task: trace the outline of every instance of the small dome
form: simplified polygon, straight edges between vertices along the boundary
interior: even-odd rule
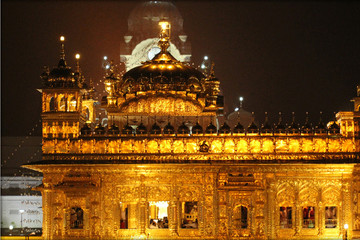
[[[119,127],[118,127],[113,123],[108,130],[108,132],[109,134],[116,135],[120,133]]]
[[[99,123],[94,130],[94,133],[97,135],[101,135],[105,134],[105,128],[101,125],[103,124]]]
[[[179,126],[177,133],[180,134],[189,134],[190,132],[189,128],[186,126],[184,122],[183,121],[182,125]]]
[[[156,121],[152,126],[150,132],[150,134],[161,134],[161,129],[159,125],[157,125]]]
[[[133,128],[127,123],[122,130],[122,134],[127,135],[131,135],[133,132]]]
[[[288,133],[293,134],[299,134],[300,132],[300,128],[298,123],[296,123],[295,119],[295,115],[296,114],[292,113],[293,117],[292,115],[292,122],[288,128]]]
[[[313,133],[313,129],[312,125],[309,121],[309,116],[307,112],[306,115],[306,120],[304,124],[301,129],[301,132],[305,134],[309,134]]]
[[[174,128],[169,121],[168,124],[164,127],[163,134],[173,134],[175,133],[175,129]]]
[[[248,126],[247,133],[259,133],[259,130],[257,126],[254,121]]]
[[[80,130],[81,135],[91,135],[92,130],[91,129],[87,123],[84,124],[84,125]]]
[[[323,134],[327,133],[327,128],[323,121],[322,120],[322,112],[320,112],[320,119],[318,124],[315,128],[315,133],[318,134]]]
[[[210,122],[210,123],[206,128],[205,133],[208,134],[215,134],[217,133],[217,129],[215,125],[214,126],[212,122]]]
[[[147,129],[145,125],[141,122],[140,124],[136,129],[136,134],[139,134],[144,135],[142,134],[147,134]]]
[[[233,130],[233,133],[237,134],[242,133],[246,132],[245,131],[244,127],[243,126],[239,121],[235,126]]]
[[[282,133],[280,134],[286,133],[286,127],[282,120],[282,115],[280,111],[279,113],[279,119],[278,123],[275,127],[275,128],[274,132],[279,134]]]
[[[224,123],[221,127],[220,126],[219,133],[223,134],[227,134],[231,133],[231,129],[229,125],[225,122]]]
[[[273,133],[273,129],[271,125],[270,126],[268,119],[268,115],[266,111],[265,116],[265,120],[263,125],[262,123],[261,130],[260,129],[261,133],[265,134],[269,134]]]
[[[47,69],[41,76],[42,80],[43,78],[43,83],[45,88],[49,87],[52,88],[77,88],[82,87],[80,83],[82,79],[78,72],[76,75],[67,64],[65,58],[64,45],[65,44],[61,43],[61,52],[59,61],[57,67],[53,68],[50,72]]]
[[[203,134],[203,129],[201,125],[197,122],[196,122],[195,126],[193,126],[192,130],[192,134]]]
[[[335,120],[329,127],[328,130],[330,134],[339,134],[340,132],[340,128],[339,126],[336,122]]]

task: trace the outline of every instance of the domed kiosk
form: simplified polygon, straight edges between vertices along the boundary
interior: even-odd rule
[[[135,128],[139,125],[141,117],[143,122],[149,128],[156,122],[163,128],[170,118],[171,124],[177,129],[184,121],[190,127],[189,123],[194,123],[197,117],[201,125],[208,125],[210,121],[215,120],[217,111],[222,111],[223,105],[219,96],[219,81],[212,75],[206,76],[188,64],[177,60],[169,51],[170,43],[170,23],[166,21],[162,21],[157,27],[161,26],[161,31],[158,42],[158,47],[161,51],[155,55],[153,59],[143,62],[142,65],[134,68],[125,73],[121,78],[114,78],[114,73],[109,73],[106,82],[107,90],[109,94],[106,101],[105,106],[110,117],[123,126],[127,121]]]
[[[180,13],[174,4],[168,1],[147,1],[139,4],[130,14],[128,20],[128,33],[124,36],[124,40],[120,45],[120,61],[125,63],[126,71],[140,65],[142,62],[150,60],[161,50],[157,45],[158,40],[158,25],[160,21],[167,21],[172,23],[172,37],[169,48],[169,52],[177,59],[183,62],[189,62],[191,57],[191,46],[183,29],[183,19]]]

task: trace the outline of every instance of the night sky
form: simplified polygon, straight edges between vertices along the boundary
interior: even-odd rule
[[[215,63],[215,74],[220,79],[226,105],[226,112],[232,111],[238,103],[239,95],[245,98],[244,106],[247,111],[254,111],[259,123],[263,122],[264,112],[269,112],[271,122],[277,122],[278,111],[282,111],[287,121],[290,117],[291,112],[295,111],[298,122],[303,123],[307,110],[314,124],[318,122],[320,110],[324,112],[324,120],[331,120],[334,111],[353,109],[350,100],[356,95],[356,87],[360,79],[360,3],[353,1],[321,1],[317,2],[285,1],[174,1],[184,19],[184,30],[192,44],[192,62],[199,66],[204,55],[208,55]],[[66,35],[66,58],[69,65],[74,66],[74,53],[81,52],[81,68],[87,79],[92,78],[97,86],[103,77],[102,58],[106,54],[110,59],[119,60],[120,42],[127,31],[127,18],[138,2],[114,1],[12,1],[2,1],[1,76],[1,113],[2,135],[9,136],[27,135],[40,119],[41,105],[41,95],[36,89],[41,87],[40,75],[44,65],[56,66],[59,58],[59,35]],[[35,133],[40,134],[40,127]]]

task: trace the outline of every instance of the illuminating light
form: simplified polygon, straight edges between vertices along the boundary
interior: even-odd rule
[[[80,54],[76,54],[75,57],[76,59],[80,59]]]
[[[160,23],[159,21],[159,24],[163,30],[169,29],[169,22],[165,21],[161,21]]]
[[[204,60],[208,60],[208,56],[204,56]]]
[[[103,59],[106,60],[108,59],[107,56],[104,56]]]
[[[9,228],[9,230],[13,230],[14,226],[13,228],[13,225],[10,225]]]
[[[242,101],[245,99],[242,97],[240,97],[239,100]]]
[[[65,37],[63,36],[61,36],[60,39],[61,42],[65,41]]]
[[[20,212],[21,214],[25,212],[25,210],[19,210],[19,214]]]
[[[240,109],[237,107],[236,106],[235,111],[238,111]]]
[[[203,63],[201,66],[202,69],[205,69],[206,67]]]
[[[110,65],[106,65],[106,67],[104,68],[109,69],[110,67]]]
[[[347,225],[349,224],[344,224],[344,229],[346,229],[347,230],[349,226]]]

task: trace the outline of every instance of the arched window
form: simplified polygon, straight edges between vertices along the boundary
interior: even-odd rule
[[[49,110],[51,111],[55,111],[55,98],[53,97],[51,97],[49,104]]]
[[[337,207],[335,206],[326,206],[325,209],[325,228],[336,228],[337,226]]]
[[[198,202],[182,202],[182,207],[181,205],[182,211],[182,217],[181,228],[193,228],[197,229],[198,227]]]
[[[59,104],[59,110],[61,111],[65,111],[66,109],[66,101],[65,97],[62,97]]]
[[[280,207],[280,228],[292,228],[292,207]]]
[[[88,107],[84,106],[82,108],[82,114],[85,115],[85,119],[87,122],[90,118],[90,111]]]
[[[84,217],[83,210],[81,208],[77,207],[74,207],[70,209],[70,228],[73,229],[83,229],[84,223]]]
[[[69,111],[71,112],[76,111],[76,108],[77,102],[75,97],[72,97],[69,103]]]
[[[124,203],[120,203],[120,229],[127,229],[129,228],[128,223],[128,204]]]
[[[234,211],[234,223],[237,229],[238,228],[244,229],[248,228],[248,208],[244,206],[237,206]]]
[[[303,209],[303,222],[302,227],[305,228],[315,228],[315,207],[313,206],[304,206]]]

